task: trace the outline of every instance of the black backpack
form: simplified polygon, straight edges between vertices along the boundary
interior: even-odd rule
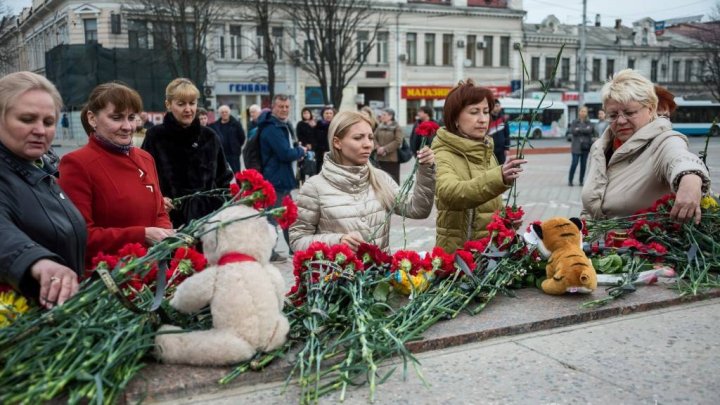
[[[246,169],[253,169],[261,173],[263,172],[263,164],[262,160],[261,151],[260,139],[261,131],[259,127],[255,135],[250,137],[246,143],[242,153],[243,157],[243,161]]]

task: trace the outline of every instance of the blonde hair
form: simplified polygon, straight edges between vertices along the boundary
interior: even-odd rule
[[[197,100],[200,95],[198,88],[189,79],[183,78],[176,78],[170,82],[166,88],[165,96],[167,103],[172,102],[174,100]]]
[[[378,121],[372,108],[368,106],[364,106],[360,109],[360,113],[366,114],[368,117],[370,121],[372,130],[374,131],[377,127],[378,125]]]
[[[368,124],[372,129],[372,122],[368,116],[360,112],[348,111],[344,111],[337,114],[331,122],[328,131],[328,143],[331,147],[329,153],[333,161],[338,162],[338,157],[337,152],[333,146],[333,138],[343,139],[348,133],[350,128],[354,125],[363,122]],[[387,210],[392,209],[395,196],[393,191],[387,183],[379,180],[379,172],[370,162],[366,163],[369,170],[369,176],[368,181],[375,192],[383,207]]]
[[[63,104],[61,96],[55,86],[46,78],[38,74],[26,71],[22,71],[9,74],[0,79],[0,120],[4,121],[7,111],[13,107],[18,97],[26,92],[33,90],[39,90],[47,92],[51,96],[56,108],[56,119],[59,114]]]
[[[609,80],[604,85],[601,90],[601,96],[604,108],[609,99],[624,104],[635,101],[650,109],[653,114],[657,111],[658,100],[653,83],[637,71],[632,69],[624,69],[617,73]]]

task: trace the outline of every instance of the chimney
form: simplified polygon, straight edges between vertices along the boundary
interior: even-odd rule
[[[616,19],[615,22],[615,28],[616,30],[621,28],[622,24],[622,20],[620,19]]]
[[[600,27],[601,25],[601,16],[600,14],[596,14],[595,19],[595,27]]]

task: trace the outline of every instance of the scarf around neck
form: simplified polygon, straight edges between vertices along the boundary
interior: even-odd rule
[[[93,132],[92,137],[98,144],[106,150],[111,152],[120,154],[129,155],[130,151],[133,147],[133,144],[125,145],[118,145],[106,139],[99,135],[95,132]]]

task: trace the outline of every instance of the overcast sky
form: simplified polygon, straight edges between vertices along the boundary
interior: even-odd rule
[[[595,14],[601,14],[602,24],[608,26],[613,26],[616,18],[621,18],[626,26],[632,22],[645,17],[650,17],[656,20],[678,17],[683,17],[702,14],[708,16],[713,8],[720,0],[587,0],[587,17],[590,22],[595,22]],[[528,11],[526,22],[537,23],[541,22],[543,18],[550,14],[554,14],[561,22],[571,24],[580,24],[582,17],[582,0],[523,0],[523,7]],[[6,4],[16,12],[31,4],[31,0],[5,0]]]

